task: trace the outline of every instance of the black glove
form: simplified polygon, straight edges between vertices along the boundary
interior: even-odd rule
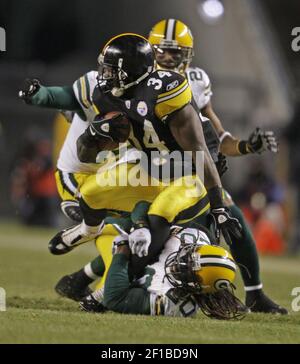
[[[104,137],[116,142],[124,142],[128,139],[130,129],[129,122],[124,112],[112,112],[107,114],[104,116],[98,117],[91,123],[90,130],[93,134],[93,135],[98,136],[102,138]]]
[[[228,162],[226,156],[221,153],[219,153],[218,156],[218,160],[215,164],[220,177],[222,177],[224,174],[228,169]]]
[[[256,128],[255,130],[250,136],[247,142],[247,149],[248,149],[250,153],[256,153],[260,154],[265,151],[269,150],[274,153],[277,153],[279,148],[278,147],[278,142],[275,136],[273,131],[263,131],[259,128]]]
[[[213,208],[210,213],[212,219],[213,225],[215,231],[217,242],[219,244],[220,240],[221,231],[228,246],[232,244],[232,242],[229,233],[233,234],[239,240],[242,236],[241,234],[242,230],[242,226],[236,218],[230,216],[229,210],[225,206],[220,208]]]
[[[27,103],[31,104],[31,99],[39,90],[41,86],[40,81],[37,79],[27,79],[24,81],[24,85],[22,88],[19,92],[18,96]]]
[[[98,154],[101,149],[98,144],[98,140],[92,133],[91,135],[91,130],[89,126],[85,131],[77,140],[77,155],[79,159],[82,163],[96,163],[96,159]]]

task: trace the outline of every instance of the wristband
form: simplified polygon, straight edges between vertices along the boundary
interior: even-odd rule
[[[222,189],[222,188],[218,186],[215,186],[207,191],[210,203],[211,209],[224,207],[223,206]]]
[[[243,140],[242,140],[238,142],[237,149],[240,154],[245,155],[250,153],[250,151],[248,147],[248,142]]]
[[[147,222],[145,221],[138,221],[134,223],[132,228],[131,231],[131,232],[138,229],[142,228],[146,228],[149,229],[149,226]]]
[[[219,138],[220,144],[222,143],[224,139],[228,136],[232,136],[232,134],[230,132],[226,131],[222,133]]]

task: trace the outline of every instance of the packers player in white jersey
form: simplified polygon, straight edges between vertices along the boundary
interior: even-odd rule
[[[156,59],[158,68],[169,70],[175,70],[186,77],[192,90],[194,105],[202,115],[210,120],[213,127],[219,140],[214,142],[214,134],[206,130],[205,124],[203,127],[207,145],[215,145],[218,141],[220,145],[219,150],[227,156],[241,156],[252,153],[261,153],[267,150],[276,153],[278,150],[278,144],[272,131],[265,132],[260,129],[256,129],[250,136],[248,140],[241,140],[233,136],[230,132],[225,129],[213,108],[211,100],[212,92],[210,80],[206,72],[202,69],[191,65],[192,59],[194,54],[193,43],[193,37],[191,31],[185,24],[178,20],[174,19],[166,19],[155,24],[150,33],[148,39],[156,51]],[[237,239],[232,235],[232,243],[230,249],[234,259],[238,262],[244,282],[246,294],[246,304],[253,311],[286,314],[288,310],[279,306],[269,299],[264,293],[262,289],[263,286],[259,276],[259,262],[255,242],[241,210],[236,206],[228,192],[224,190],[224,198],[233,216],[237,218],[243,226],[242,239]],[[213,158],[217,158],[217,153],[213,153]]]
[[[236,269],[236,265],[230,253],[218,246],[213,246],[207,232],[204,228],[185,228],[173,226],[171,235],[165,245],[156,262],[147,266],[142,277],[138,279],[130,276],[130,252],[128,235],[123,233],[114,239],[114,254],[112,258],[104,254],[104,265],[109,267],[103,287],[98,289],[80,302],[81,309],[90,312],[103,312],[107,310],[128,314],[140,314],[156,316],[190,317],[195,315],[198,310],[213,318],[224,319],[235,319],[242,318],[247,311],[246,307],[233,294],[233,285]],[[102,244],[97,244],[100,254],[102,254]]]
[[[71,124],[63,145],[61,149],[57,163],[56,179],[58,191],[63,201],[61,204],[62,210],[66,216],[77,222],[81,222],[82,218],[79,205],[80,190],[82,185],[86,182],[88,177],[106,170],[107,167],[111,168],[110,160],[115,161],[117,165],[129,162],[136,162],[139,156],[135,149],[127,145],[123,153],[119,154],[121,150],[117,149],[100,155],[100,159],[95,160],[95,163],[84,163],[79,160],[77,153],[77,147],[76,143],[78,139],[88,127],[88,122],[75,113],[71,120]],[[90,71],[76,81],[73,86],[74,93],[78,101],[82,102],[86,105],[91,102],[91,97],[97,82],[97,71]],[[95,111],[93,115],[91,108],[84,117],[90,121],[94,119]],[[145,192],[141,191],[140,198]],[[101,193],[108,193],[104,189]],[[135,193],[139,194],[138,187]],[[133,167],[129,163],[128,168]]]

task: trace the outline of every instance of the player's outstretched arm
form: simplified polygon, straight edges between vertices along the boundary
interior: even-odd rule
[[[240,140],[235,137],[225,130],[220,120],[214,111],[210,101],[201,111],[203,115],[210,119],[220,139],[220,149],[221,153],[227,156],[239,156],[254,153],[260,154],[263,152],[268,150],[274,153],[278,153],[278,142],[275,136],[273,131],[264,131],[258,128],[249,136],[248,140]]]
[[[28,104],[36,106],[61,110],[67,110],[77,112],[81,112],[81,107],[78,102],[74,93],[72,86],[60,86],[46,87],[42,85],[39,80],[35,79],[26,79],[18,95],[20,99],[24,100]]]

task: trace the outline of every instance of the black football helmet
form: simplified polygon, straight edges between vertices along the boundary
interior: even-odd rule
[[[108,41],[104,47],[98,58],[99,67],[98,72],[98,83],[100,87],[104,87],[106,91],[111,91],[114,96],[122,96],[125,90],[140,83],[144,79],[153,71],[155,55],[152,47],[145,37],[132,33],[125,33],[117,36]]]

